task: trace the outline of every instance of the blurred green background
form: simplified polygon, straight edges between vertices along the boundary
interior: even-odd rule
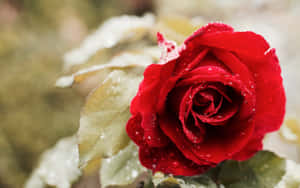
[[[300,117],[300,99],[298,95],[300,91],[300,73],[300,57],[299,53],[300,43],[299,33],[300,5],[299,0],[192,0],[185,1],[179,0],[0,0],[0,188],[15,188],[22,187],[26,179],[37,164],[39,156],[44,150],[54,145],[58,139],[75,133],[78,127],[80,109],[83,99],[70,89],[60,89],[54,87],[56,79],[63,74],[62,69],[62,58],[64,53],[73,48],[79,46],[80,42],[106,19],[112,16],[127,14],[141,15],[146,12],[153,12],[158,15],[183,15],[191,18],[195,21],[203,20],[203,24],[210,21],[222,21],[232,25],[238,30],[253,30],[265,36],[272,46],[276,48],[282,65],[285,85],[288,99],[287,112],[293,116]]]

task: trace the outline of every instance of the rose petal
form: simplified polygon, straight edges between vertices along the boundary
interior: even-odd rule
[[[188,119],[187,122],[186,120],[182,126],[183,127],[183,131],[188,139],[193,143],[197,144],[198,143],[202,142],[204,138],[205,134],[205,129],[204,125],[202,126],[196,126],[194,121]]]
[[[140,123],[143,130],[143,134],[147,143],[148,144],[153,147],[160,147],[164,146],[168,143],[168,139],[162,132],[157,124],[154,120],[156,117],[155,107],[157,99],[157,95],[158,95],[156,91],[160,89],[160,83],[158,79],[156,79],[160,74],[162,67],[161,65],[152,64],[145,70],[144,75],[144,79],[140,85],[138,92],[134,99],[132,100],[130,108],[132,114],[135,115],[139,114],[142,118]],[[129,120],[128,126],[132,126],[136,127],[136,125],[132,125]],[[128,130],[132,129],[129,127]]]
[[[162,89],[160,91],[159,99],[157,107],[157,111],[160,113],[164,111],[165,108],[166,98],[169,93],[174,87],[176,83],[183,73],[189,70],[196,64],[200,62],[203,57],[207,54],[207,50],[203,50],[193,59],[191,59],[191,62],[183,63],[176,63],[180,61],[180,60],[170,62],[164,65],[165,68],[162,71],[161,77],[160,79],[161,83],[163,83]],[[183,68],[174,67],[178,64],[182,64],[181,65]],[[189,68],[186,67],[189,66]]]
[[[231,121],[230,126],[220,127],[211,127],[215,130],[208,130],[204,141],[196,145],[188,141],[180,127],[179,122],[173,117],[166,114],[159,119],[160,126],[163,131],[172,141],[183,154],[187,158],[193,161],[198,164],[202,164],[202,161],[208,161],[212,163],[218,163],[228,158],[234,154],[239,151],[246,145],[250,138],[252,134],[254,127],[254,121],[249,121],[247,120],[241,121],[237,119]]]
[[[131,117],[128,121],[126,126],[126,130],[128,135],[137,145],[142,146],[146,144],[144,135],[144,131],[142,127],[141,126],[141,116],[137,115],[133,116],[131,116]]]
[[[204,165],[198,165],[184,157],[181,153],[175,146],[171,145],[167,146],[169,147],[162,148],[158,148],[140,147],[139,152],[139,157],[142,165],[150,169],[154,172],[160,171],[168,174],[190,176],[203,173],[205,171],[212,166]]]
[[[210,23],[206,25],[207,26],[202,27],[193,33],[193,35],[189,37],[186,41],[192,40],[194,38],[199,36],[200,34],[200,36],[204,34],[220,32],[229,31],[229,32],[233,32],[233,28],[231,26],[221,23]]]
[[[278,129],[282,123],[285,112],[285,102],[286,104],[285,94],[282,83],[281,72],[278,60],[275,54],[275,50],[270,50],[270,46],[263,37],[252,32],[236,32],[228,31],[224,32],[221,28],[217,33],[202,32],[201,34],[194,35],[185,41],[186,48],[196,48],[195,46],[201,47],[205,46],[223,49],[227,51],[234,52],[249,69],[253,73],[256,85],[256,109],[256,122],[261,129],[258,129],[264,133],[273,131]]]
[[[157,117],[155,114],[151,113],[152,114],[144,114],[142,118],[141,127],[143,128],[144,132],[144,136],[147,143],[150,147],[161,147],[165,146],[169,143],[169,139],[163,133],[160,129],[158,125]]]
[[[255,95],[255,83],[254,78],[252,74],[249,70],[247,66],[236,57],[236,56],[229,52],[222,50],[215,49],[213,52],[217,58],[221,60],[225,65],[229,67],[229,68],[233,73],[235,75],[239,77],[239,78],[247,88],[249,90]],[[251,114],[253,110],[256,98],[253,97],[250,99],[254,101],[249,101],[249,97],[245,96],[245,102],[241,104],[241,107],[239,111],[239,115],[242,117],[248,117],[248,114]]]
[[[211,33],[213,32],[204,32],[197,34],[193,35],[185,41],[186,48],[191,48],[202,47],[204,46],[217,48],[226,50],[227,51],[232,51],[238,54],[242,54],[251,57],[259,57],[263,55],[265,51],[269,49],[270,47],[266,40],[262,36],[250,31],[244,32],[223,31],[222,31]]]
[[[154,64],[152,64],[147,67],[144,73],[144,78],[139,87],[137,94],[133,99],[131,103],[130,110],[131,114],[143,113],[147,113],[154,112],[155,110],[155,106],[157,102],[157,98],[158,96],[157,92],[160,88],[161,84],[158,78],[159,76],[160,78],[161,69],[163,68],[162,65]]]
[[[274,131],[279,129],[283,121],[285,110],[286,98],[281,75],[281,71],[278,60],[274,49],[273,49],[264,54],[263,58],[257,59],[241,57],[242,61],[246,63],[249,68],[254,74],[256,82],[256,114],[255,119],[257,128],[256,131],[259,135]]]
[[[235,102],[231,104],[226,105],[228,106],[223,108],[222,109],[217,115],[210,117],[193,112],[193,113],[197,114],[195,116],[204,123],[208,123],[210,125],[225,125],[230,119],[231,118],[236,114],[239,108],[239,103]]]
[[[252,115],[253,115],[255,107],[255,93],[248,89],[247,85],[242,82],[239,78],[231,74],[227,71],[220,67],[216,66],[201,66],[196,69],[195,69],[184,75],[180,81],[177,84],[178,87],[182,87],[188,85],[200,83],[205,82],[218,82],[231,87],[237,92],[239,92],[242,97],[243,95],[245,103],[241,105],[244,108],[248,108],[243,110],[244,114],[240,115],[241,119],[246,119]]]
[[[247,147],[245,147],[240,151],[232,156],[231,159],[236,160],[242,161],[245,160],[249,159],[251,157],[257,152],[261,150],[262,150],[263,146],[263,135],[256,135],[256,133],[254,133],[252,137],[247,144]]]

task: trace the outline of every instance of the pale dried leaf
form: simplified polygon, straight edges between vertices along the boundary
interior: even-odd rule
[[[42,155],[40,163],[38,167],[34,171],[31,176],[26,183],[25,188],[46,188],[49,186],[53,186],[57,188],[70,188],[74,182],[78,179],[81,173],[78,167],[79,159],[77,143],[77,139],[76,136],[65,138],[61,140],[52,148],[48,150]]]
[[[80,163],[81,168],[85,166],[90,162],[99,158],[105,157],[109,157],[115,154],[120,150],[127,146],[129,142],[129,139],[125,130],[125,126],[130,116],[129,108],[130,102],[137,92],[138,86],[143,77],[138,70],[136,74],[126,72],[119,70],[115,70],[109,74],[109,75],[100,86],[92,91],[88,97],[82,111],[80,121],[80,127],[78,133],[79,141]]]
[[[107,186],[125,186],[133,183],[139,176],[148,171],[140,164],[138,156],[138,148],[131,142],[127,147],[122,150],[117,154],[109,158],[103,160],[101,165],[100,172],[100,178],[102,187],[104,188]]]

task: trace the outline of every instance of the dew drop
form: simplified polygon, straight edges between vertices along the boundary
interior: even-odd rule
[[[230,85],[234,84],[230,81],[230,82],[227,83]]]
[[[131,175],[133,178],[137,176],[138,174],[139,173],[135,170],[134,169],[131,173]]]
[[[251,110],[254,112],[257,110],[254,108]]]
[[[212,71],[212,68],[210,67],[209,66],[208,71]]]
[[[211,156],[211,154],[206,154],[205,156],[208,158],[212,157]]]
[[[156,164],[152,164],[152,168],[155,169],[157,165]]]

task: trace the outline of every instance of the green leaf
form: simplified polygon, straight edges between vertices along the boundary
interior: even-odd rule
[[[241,187],[246,188],[250,188],[254,187],[259,188],[273,188],[282,178],[285,173],[285,160],[275,155],[274,153],[266,151],[259,151],[255,156],[250,159],[246,161],[241,162],[230,160],[224,162],[218,167],[219,171],[217,175],[217,182],[223,185],[227,188],[239,188]]]
[[[109,158],[102,160],[102,164],[100,170],[100,180],[102,187],[113,186],[123,186],[131,184],[139,177],[143,174],[143,178],[149,177],[148,176],[147,170],[140,164],[138,157],[138,150],[134,143],[130,142],[130,143],[127,147],[122,150],[117,154]]]
[[[111,157],[128,145],[129,139],[125,130],[125,126],[130,116],[129,108],[130,102],[137,92],[138,86],[142,79],[141,71],[133,71],[132,69],[116,70],[110,73],[100,86],[96,88],[90,93],[82,110],[80,121],[80,127],[78,132],[80,160],[80,167],[84,167],[96,161],[100,161],[101,158],[106,157]],[[97,164],[92,165],[97,167]]]
[[[188,177],[180,176],[174,176],[176,177],[170,176],[165,176],[159,173],[157,176],[157,174],[153,177],[153,181],[157,188],[192,188],[190,187],[197,188],[217,188],[217,186],[212,180],[212,179],[207,176],[203,175],[197,176]]]

